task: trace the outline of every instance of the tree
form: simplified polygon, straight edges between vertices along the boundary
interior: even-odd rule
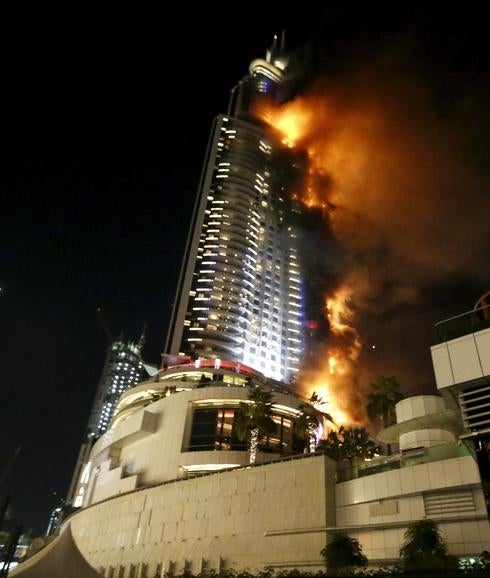
[[[366,429],[358,426],[353,428],[346,428],[342,425],[337,431],[332,430],[328,433],[327,438],[321,441],[318,448],[321,449],[330,457],[336,461],[340,461],[347,460],[352,461],[354,458],[371,459],[380,451],[375,442],[370,438]]]
[[[480,568],[486,570],[490,570],[490,552],[486,550],[485,550],[480,554],[478,564]]]
[[[258,385],[249,393],[249,402],[241,402],[235,416],[235,430],[239,440],[248,443],[250,452],[250,464],[255,463],[259,439],[263,436],[272,434],[276,430],[276,425],[272,418],[272,393]]]
[[[411,523],[408,527],[404,535],[405,542],[400,550],[400,557],[402,561],[404,569],[409,571],[416,570],[431,570],[457,567],[458,563],[456,558],[448,554],[446,545],[439,532],[438,524],[433,520],[427,519]]]
[[[367,557],[363,554],[362,549],[359,543],[356,539],[350,537],[343,532],[338,531],[333,533],[329,542],[320,552],[325,561],[328,573],[335,574],[340,574],[355,567],[364,567],[367,563]]]
[[[307,440],[307,445],[309,453],[313,453],[316,451],[317,443],[317,433],[320,425],[324,419],[331,422],[335,425],[333,418],[329,414],[318,409],[314,404],[322,404],[323,402],[321,398],[314,391],[306,403],[302,403],[298,408],[301,412],[296,420],[294,425],[296,433],[300,438]]]
[[[371,383],[371,386],[376,392],[369,394],[366,409],[369,419],[373,422],[380,422],[385,428],[395,421],[395,405],[404,398],[400,390],[400,385],[398,381],[395,377],[387,377],[381,374],[375,383]]]

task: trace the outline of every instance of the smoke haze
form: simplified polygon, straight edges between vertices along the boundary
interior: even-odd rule
[[[349,304],[363,344],[360,360],[360,385],[365,391],[378,374],[397,375],[406,393],[428,393],[434,388],[429,348],[435,341],[434,322],[471,309],[477,299],[490,285],[488,262],[490,200],[485,133],[489,118],[486,103],[487,89],[468,84],[467,90],[442,91],[407,55],[406,46],[401,44],[397,53],[393,46],[364,61],[359,60],[333,77],[318,75],[300,95],[284,106],[281,115],[288,122],[276,124],[289,135],[296,145],[308,150],[312,166],[311,193],[314,204],[324,203],[328,210],[332,233],[340,246],[325,282],[325,293],[330,294],[339,287],[348,288],[350,296]]]

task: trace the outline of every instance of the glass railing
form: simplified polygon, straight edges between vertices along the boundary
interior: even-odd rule
[[[382,472],[400,468],[400,458],[398,454],[391,456],[380,456],[367,461],[354,461],[351,463],[346,462],[346,461],[338,463],[337,472],[337,482],[342,482]]]
[[[455,442],[453,443],[440,445],[417,449],[410,450],[403,452],[401,457],[402,467],[409,467],[423,463],[427,463],[471,455],[465,445]]]
[[[337,478],[337,482],[343,482],[358,478],[398,469],[406,467],[410,467],[425,463],[429,463],[443,460],[471,455],[466,446],[454,443],[422,448],[416,448],[391,456],[380,456],[368,461],[357,462],[347,465],[347,462],[340,462],[338,467]]]
[[[468,312],[446,319],[435,324],[436,332],[439,343],[451,340],[490,327],[490,305],[486,305]]]

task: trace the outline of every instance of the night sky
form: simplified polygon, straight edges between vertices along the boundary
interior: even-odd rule
[[[215,114],[226,111],[230,88],[247,73],[249,60],[263,56],[274,34],[286,27],[290,44],[298,49],[294,59],[299,76],[288,89],[293,97],[319,75],[341,84],[351,66],[359,67],[384,53],[404,51],[404,63],[424,80],[436,104],[434,113],[443,118],[458,105],[466,111],[457,130],[468,135],[461,156],[481,179],[482,187],[488,185],[489,84],[487,26],[474,1],[464,5],[466,12],[447,13],[439,2],[419,7],[396,5],[396,15],[379,7],[352,8],[349,2],[322,10],[298,12],[309,4],[301,3],[294,13],[279,16],[250,9],[238,16],[235,10],[201,9],[193,12],[192,25],[186,21],[190,7],[177,9],[174,15],[145,13],[107,14],[16,14],[4,20],[2,40],[2,154],[0,162],[1,225],[0,260],[0,340],[1,394],[0,497],[11,493],[13,520],[38,533],[45,530],[50,509],[66,494],[109,342],[95,309],[100,306],[112,335],[136,340],[146,323],[147,339],[144,356],[148,362],[159,363],[209,130]],[[452,274],[450,286],[439,281],[426,289],[420,306],[444,317],[470,309],[478,296],[490,287],[488,271],[475,275],[471,267]],[[469,208],[463,219],[470,222],[474,212],[488,211],[488,205]],[[432,327],[423,327],[424,340],[431,340]],[[8,464],[19,446],[21,450],[9,470]]]

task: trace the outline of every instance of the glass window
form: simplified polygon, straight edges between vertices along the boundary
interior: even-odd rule
[[[188,450],[191,451],[195,451],[214,450],[214,442],[217,420],[217,411],[214,409],[199,409],[194,412],[190,443]]]
[[[261,438],[259,442],[259,451],[289,454],[293,453],[293,442],[292,419],[282,416],[274,415],[273,419],[276,425],[276,429],[274,433],[269,436]]]
[[[235,409],[229,408],[209,408],[204,409],[197,409],[194,411],[190,442],[187,451],[226,450],[243,450],[248,449],[246,445],[238,440],[234,431],[233,425]]]

